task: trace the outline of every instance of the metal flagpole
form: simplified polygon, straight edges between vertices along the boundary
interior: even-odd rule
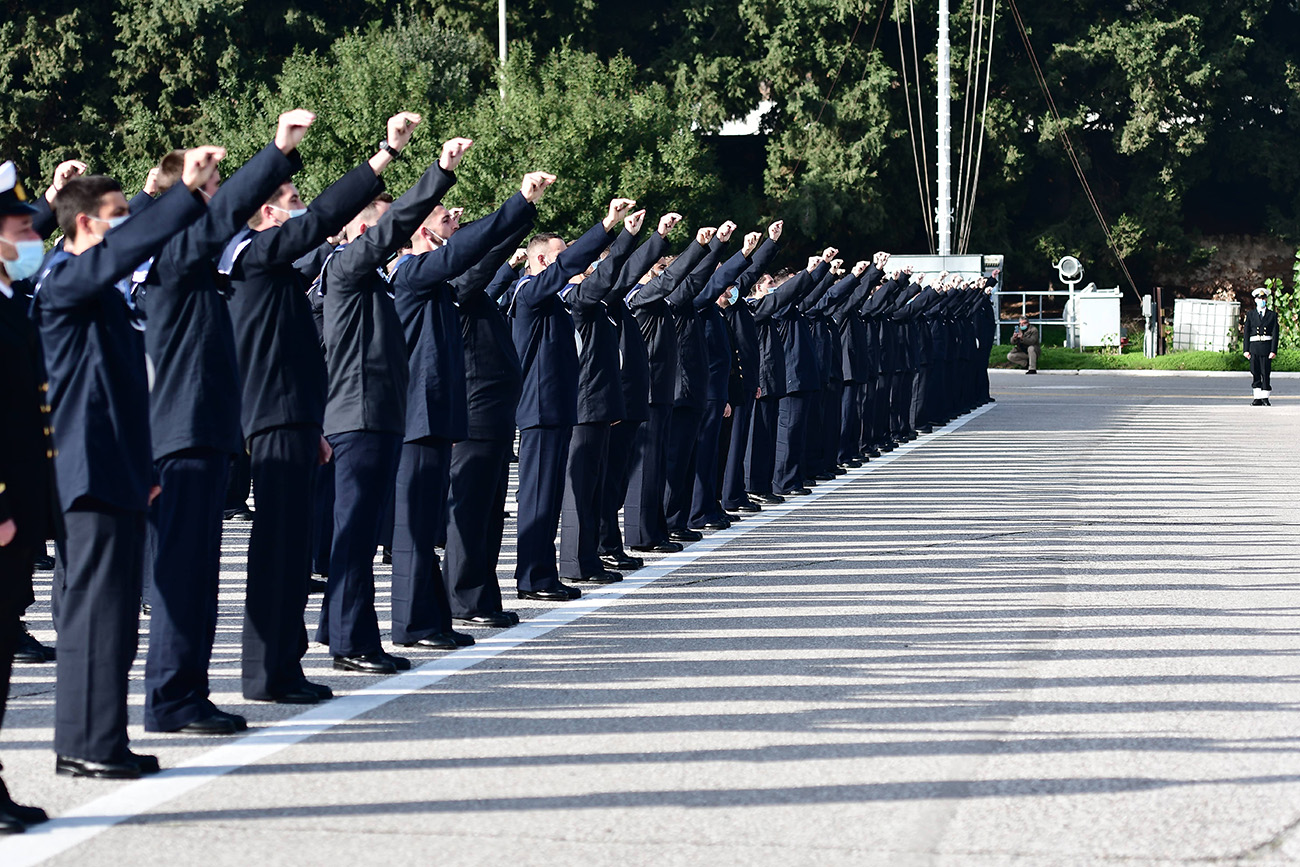
[[[502,70],[502,78],[500,88],[501,100],[505,100],[504,72],[507,59],[507,35],[506,12],[506,0],[498,0],[498,24],[499,46],[499,57]]]
[[[951,56],[949,30],[949,0],[939,0],[939,17],[937,63],[938,128],[937,179],[938,195],[936,216],[939,256],[951,255],[951,230],[952,226],[951,199],[951,162],[950,157],[951,143],[950,94]]]

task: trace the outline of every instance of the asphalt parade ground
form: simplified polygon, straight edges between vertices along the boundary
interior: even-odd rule
[[[315,644],[304,661],[309,678],[330,684],[339,698],[311,709],[246,702],[238,694],[239,615],[248,524],[225,523],[221,618],[213,667],[214,701],[249,718],[250,731],[237,739],[148,734],[141,729],[143,655],[132,672],[132,748],[159,755],[165,773],[126,784],[55,777],[52,744],[54,665],[17,666],[0,751],[15,799],[46,807],[54,821],[0,842],[0,865],[415,865],[754,865],[1249,864],[1300,861],[1300,597],[1297,593],[1300,381],[1278,379],[1274,407],[1250,407],[1249,377],[1036,376],[994,371],[995,403],[782,506],[766,510],[571,604],[514,605],[512,520],[500,569],[505,597],[525,621],[512,630],[473,629],[479,644],[453,653],[411,652],[414,670],[386,678],[338,673]],[[38,638],[52,641],[48,573],[38,573],[40,603],[27,620]],[[381,627],[387,628],[389,569],[376,563]]]

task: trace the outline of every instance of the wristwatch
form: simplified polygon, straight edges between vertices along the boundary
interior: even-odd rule
[[[395,161],[401,158],[401,151],[391,145],[386,138],[379,143],[378,148],[379,150],[387,152]]]

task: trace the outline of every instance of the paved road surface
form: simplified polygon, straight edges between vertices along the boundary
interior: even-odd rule
[[[995,406],[818,489],[814,496],[743,522],[573,605],[522,608],[526,623],[454,654],[415,653],[418,670],[390,679],[334,674],[319,647],[308,653],[309,675],[332,684],[341,698],[311,711],[246,703],[237,694],[237,613],[246,527],[227,524],[223,611],[214,671],[218,705],[247,714],[255,730],[239,741],[144,734],[137,666],[132,709],[134,744],[176,769],[151,780],[125,784],[55,778],[50,754],[53,666],[20,666],[0,748],[11,790],[63,818],[38,832],[0,842],[0,865],[361,865],[365,864],[654,865],[734,864],[911,865],[1273,863],[1300,859],[1300,598],[1296,593],[1299,400],[1279,394],[1272,409],[1250,408],[1246,379],[1106,376],[1033,378],[995,372]],[[31,623],[42,638],[53,638],[46,608]],[[512,549],[500,573],[508,591]]]

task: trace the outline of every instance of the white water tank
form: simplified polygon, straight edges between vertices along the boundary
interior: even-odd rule
[[[1110,289],[1099,289],[1093,282],[1083,289],[1075,292],[1066,304],[1064,315],[1067,331],[1067,347],[1078,349],[1089,347],[1116,347],[1120,345],[1121,332],[1120,321],[1120,301],[1122,293],[1118,287]]]
[[[1189,350],[1228,351],[1238,329],[1239,306],[1237,302],[1194,299],[1175,299],[1172,350]]]

